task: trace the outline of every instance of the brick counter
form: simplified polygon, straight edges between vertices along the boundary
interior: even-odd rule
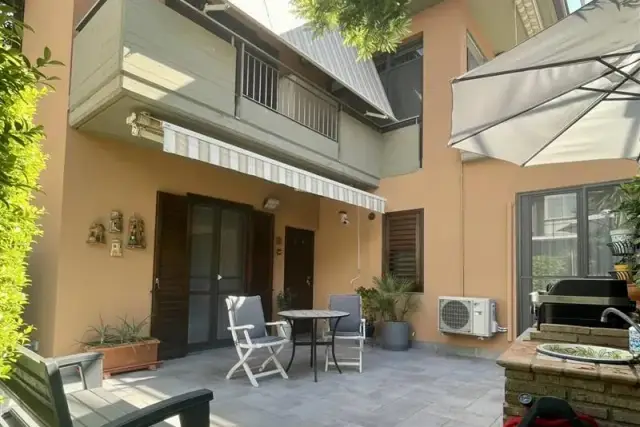
[[[640,426],[640,366],[609,365],[569,361],[538,354],[535,347],[542,342],[569,342],[625,348],[628,344],[628,332],[624,330],[617,330],[556,325],[541,325],[541,331],[534,331],[530,333],[531,340],[516,341],[496,362],[505,369],[505,395],[504,416],[522,415],[523,409],[517,400],[520,393],[528,393],[534,396],[553,396],[566,399],[576,411],[590,415],[598,420],[600,426]]]

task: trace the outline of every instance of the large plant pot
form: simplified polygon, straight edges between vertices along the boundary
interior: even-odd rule
[[[381,335],[381,344],[384,349],[395,351],[405,351],[409,349],[410,343],[410,328],[408,322],[384,322]]]
[[[612,243],[619,242],[625,242],[630,240],[633,238],[634,234],[633,230],[629,229],[615,229],[610,231],[610,235]]]
[[[104,355],[103,364],[103,374],[104,378],[109,378],[111,374],[128,372],[146,369],[155,370],[161,363],[158,359],[158,346],[160,341],[153,339],[135,343],[106,346],[89,346],[85,347],[86,351],[100,352]]]

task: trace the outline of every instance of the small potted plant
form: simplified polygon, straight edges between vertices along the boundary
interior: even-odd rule
[[[144,369],[155,370],[160,364],[158,357],[158,350],[159,340],[150,337],[144,333],[148,322],[147,318],[137,323],[133,317],[130,322],[126,316],[120,319],[120,324],[114,327],[104,323],[101,317],[99,326],[91,326],[88,331],[90,335],[89,341],[83,342],[85,351],[96,351],[104,354],[103,367],[104,377],[108,378],[114,373],[121,373]]]
[[[276,303],[279,312],[289,310],[292,308],[293,295],[291,291],[285,288],[277,294],[276,299]],[[284,338],[291,339],[291,324],[287,322],[282,329],[278,328],[278,332],[281,336],[283,334],[282,330],[284,330]]]
[[[378,311],[376,305],[376,295],[378,291],[376,288],[366,288],[362,286],[356,289],[357,294],[362,298],[362,307],[363,315],[366,321],[365,328],[365,334],[367,338],[373,337],[375,332],[375,326],[378,316]]]
[[[375,303],[382,319],[381,343],[383,348],[395,351],[405,351],[409,349],[410,345],[411,329],[407,317],[417,309],[418,305],[417,295],[413,292],[415,288],[415,284],[410,280],[398,277],[391,273],[387,273],[379,277],[374,277],[373,281],[376,286]]]
[[[614,270],[617,272],[627,272],[631,271],[631,265],[629,257],[625,256],[624,256],[614,263]]]
[[[612,242],[624,242],[632,240],[637,236],[640,223],[640,175],[636,175],[631,181],[621,184],[611,196],[603,201],[603,206],[606,205],[612,208],[610,211],[613,215],[614,222],[611,226],[610,234]]]

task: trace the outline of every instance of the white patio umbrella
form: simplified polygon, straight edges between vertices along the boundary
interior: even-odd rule
[[[637,159],[640,155],[640,0],[594,0],[563,20],[489,62],[455,79],[452,84],[453,96],[452,130],[449,145],[467,151],[504,160],[524,166],[589,160],[622,158]]]

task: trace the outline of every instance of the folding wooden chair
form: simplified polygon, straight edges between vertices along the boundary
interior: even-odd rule
[[[265,322],[263,310],[260,296],[252,296],[246,297],[230,296],[226,298],[230,325],[228,328],[231,332],[239,360],[229,371],[226,378],[231,379],[232,375],[242,366],[253,386],[258,387],[257,378],[273,375],[279,373],[284,379],[288,379],[286,372],[277,357],[289,340],[284,332],[283,326],[287,324],[286,321]],[[254,373],[248,362],[250,356],[256,349],[267,349],[271,355],[262,363],[259,369],[259,373]],[[281,328],[282,336],[269,336],[267,326],[276,326]],[[275,369],[268,371],[264,370],[271,361],[275,365]]]
[[[343,341],[348,341],[355,342],[357,346],[349,348],[358,352],[358,358],[345,358],[338,361],[341,366],[354,366],[358,367],[358,371],[362,374],[364,345],[366,338],[365,328],[366,326],[366,321],[362,316],[362,300],[360,295],[355,294],[349,295],[330,295],[329,309],[339,311],[348,312],[349,316],[342,318],[338,322],[334,319],[329,322],[328,329],[324,334],[324,340],[330,340],[335,327],[335,338],[336,342]],[[325,372],[330,367],[329,358],[330,346],[326,346],[325,353]]]

